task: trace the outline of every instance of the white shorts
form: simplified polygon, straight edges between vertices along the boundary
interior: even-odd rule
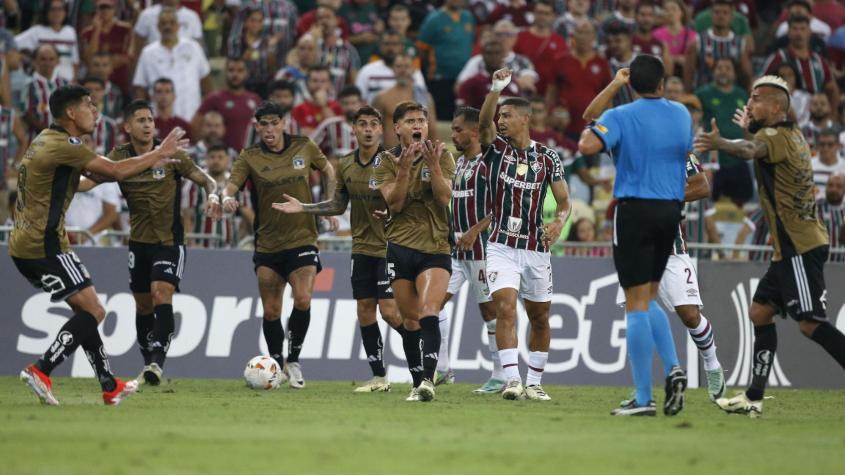
[[[464,282],[468,281],[471,294],[479,304],[492,301],[488,287],[485,267],[486,265],[485,261],[475,260],[459,260],[452,257],[452,272],[449,283],[447,292],[452,295],[458,295]]]
[[[678,306],[693,305],[703,307],[695,268],[688,254],[677,255],[673,254],[669,258],[659,285],[658,297],[663,305],[670,310]],[[624,293],[620,287],[617,296],[617,305],[624,305],[625,301]]]
[[[491,295],[498,290],[505,288],[515,288],[524,299],[535,302],[550,302],[553,294],[553,284],[550,254],[536,251],[515,249],[498,243],[488,242],[486,250],[487,260],[486,265],[488,284]]]

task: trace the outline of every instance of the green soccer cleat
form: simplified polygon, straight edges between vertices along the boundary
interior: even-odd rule
[[[714,402],[719,399],[724,397],[726,390],[726,385],[724,375],[724,371],[721,367],[713,370],[705,370],[709,399]]]
[[[504,381],[494,378],[490,378],[480,387],[472,391],[475,394],[497,394],[502,392],[505,386]]]
[[[455,380],[455,374],[450,368],[448,371],[442,372],[438,370],[435,373],[433,384],[437,386],[444,384],[454,384]]]

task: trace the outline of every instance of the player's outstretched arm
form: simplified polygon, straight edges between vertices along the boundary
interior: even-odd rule
[[[500,93],[510,82],[512,77],[512,73],[507,67],[493,72],[491,91],[486,96],[479,114],[479,125],[480,141],[483,146],[492,144],[496,137],[496,126],[494,120]]]
[[[157,148],[140,156],[123,160],[116,162],[102,156],[98,156],[86,164],[85,171],[118,181],[137,175],[150,168],[158,167],[177,162],[169,157],[180,151],[184,152],[189,144],[188,140],[183,140],[186,131],[176,126]]]
[[[713,150],[723,151],[736,157],[746,160],[752,160],[767,157],[769,152],[766,143],[758,140],[747,140],[743,139],[727,140],[722,137],[714,119],[711,119],[711,132],[702,132],[695,140],[694,145],[694,149],[697,153],[701,153]]]
[[[349,197],[345,189],[337,189],[332,199],[316,203],[302,203],[294,197],[283,193],[286,202],[276,202],[272,204],[273,209],[289,214],[303,213],[321,216],[336,216],[344,213],[347,207],[349,201]]]
[[[591,102],[584,111],[582,118],[589,123],[599,118],[603,112],[609,108],[612,103],[613,97],[624,87],[629,83],[630,77],[630,72],[629,68],[621,68],[616,74],[614,78]]]

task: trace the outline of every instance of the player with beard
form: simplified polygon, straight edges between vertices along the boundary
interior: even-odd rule
[[[527,398],[535,400],[551,400],[540,384],[547,358],[550,343],[549,316],[553,285],[549,248],[559,237],[570,210],[569,196],[561,161],[557,153],[544,145],[533,141],[529,138],[530,102],[521,98],[507,98],[500,105],[497,134],[494,118],[500,93],[511,81],[511,70],[501,69],[493,74],[491,91],[486,97],[479,116],[480,138],[492,200],[493,226],[486,249],[486,274],[496,313],[496,338],[499,356],[506,379],[503,397],[510,400]],[[516,325],[517,319],[517,297],[521,294],[530,323],[528,373],[525,388],[519,372]],[[548,224],[543,222],[543,202],[550,187],[556,202],[556,219]]]
[[[695,142],[696,153],[719,149],[746,160],[753,160],[761,203],[771,235],[774,252],[769,268],[757,287],[749,313],[754,328],[753,373],[750,388],[734,397],[717,399],[717,405],[727,412],[747,414],[751,417],[761,417],[764,392],[774,360],[777,347],[777,334],[774,317],[779,314],[797,320],[801,332],[824,348],[845,369],[845,335],[829,323],[826,313],[826,293],[823,270],[829,251],[829,242],[826,229],[819,216],[814,196],[814,186],[809,147],[797,125],[787,119],[790,106],[790,91],[785,81],[777,76],[763,76],[754,83],[748,105],[737,113],[737,123],[754,136],[751,140],[727,140],[721,137],[714,119],[711,132],[702,133]]]
[[[291,388],[304,388],[304,381],[299,358],[310,321],[311,300],[315,278],[321,267],[317,245],[317,226],[314,217],[305,215],[289,216],[272,211],[273,202],[285,194],[309,204],[313,199],[309,179],[312,169],[321,171],[328,183],[326,196],[334,196],[335,171],[317,145],[308,137],[284,134],[286,109],[272,102],[265,102],[255,113],[256,127],[261,142],[244,149],[234,165],[220,203],[213,205],[212,215],[218,217],[220,212],[233,213],[239,205],[235,196],[249,178],[254,186],[250,191],[254,213],[255,249],[253,258],[264,315],[263,331],[269,354],[285,369]],[[292,287],[293,306],[288,322],[288,357],[286,366],[282,353],[284,334],[281,319],[283,290],[288,283]]]
[[[285,203],[273,203],[273,208],[288,214],[304,213],[322,216],[342,215],[351,201],[352,255],[351,280],[354,298],[357,304],[357,315],[364,348],[374,377],[363,386],[356,388],[355,392],[386,392],[390,390],[383,359],[383,343],[376,317],[377,306],[384,320],[401,335],[404,331],[396,307],[388,278],[385,254],[387,247],[383,222],[373,213],[386,210],[387,206],[380,192],[376,189],[373,168],[374,158],[384,150],[380,144],[382,133],[382,119],[380,113],[370,106],[364,106],[357,111],[352,118],[355,137],[360,146],[357,150],[341,158],[338,170],[338,181],[333,199],[312,204],[304,203],[294,197],[284,194]]]
[[[73,315],[59,330],[55,340],[39,360],[22,371],[20,377],[44,404],[59,405],[52,392],[51,372],[81,345],[93,367],[101,386],[105,405],[116,405],[137,390],[137,380],[124,382],[113,376],[97,327],[107,317],[87,270],[70,247],[64,224],[64,215],[79,184],[80,175],[84,173],[103,179],[125,179],[155,167],[164,167],[172,162],[169,157],[183,150],[188,142],[180,140],[185,132],[177,129],[171,132],[157,148],[138,157],[118,162],[99,156],[85,147],[79,137],[93,132],[96,124],[97,110],[87,90],[79,86],[62,86],[52,93],[49,100],[51,114],[56,121],[36,137],[26,152],[18,169],[19,174],[14,228],[9,240],[9,252],[20,273],[36,287],[50,293],[52,302],[65,301],[72,309]]]
[[[486,383],[473,392],[480,394],[500,394],[505,384],[496,344],[496,318],[495,307],[489,292],[485,267],[485,250],[489,234],[488,229],[492,220],[491,203],[488,192],[487,167],[481,156],[481,146],[479,140],[479,110],[463,106],[456,111],[452,124],[452,140],[456,148],[461,154],[457,161],[452,194],[452,228],[456,244],[452,256],[452,273],[443,307],[468,281],[470,291],[478,305],[487,330],[488,346],[493,364],[493,373]],[[454,376],[449,367],[448,343],[450,330],[450,322],[444,307],[440,314],[441,346],[436,383],[453,382]]]
[[[130,288],[135,299],[137,340],[145,363],[141,375],[146,384],[160,385],[166,354],[175,331],[175,324],[172,301],[174,292],[178,291],[186,261],[184,234],[181,218],[181,193],[183,177],[201,186],[210,194],[217,191],[217,183],[196,165],[186,153],[179,152],[173,155],[174,164],[149,170],[118,182],[128,205],[130,216],[129,259]],[[150,152],[158,143],[155,134],[155,123],[151,105],[144,100],[135,100],[124,109],[123,129],[130,139],[128,143],[117,146],[108,154],[110,159],[118,162]],[[79,187],[80,191],[87,191],[98,184],[93,180],[83,180]]]
[[[399,103],[393,113],[394,130],[399,138],[399,145],[378,155],[373,163],[376,185],[387,203],[390,214],[386,224],[388,274],[397,304],[406,330],[403,343],[414,386],[407,401],[429,401],[435,398],[434,380],[440,344],[438,314],[446,294],[451,269],[449,229],[449,209],[455,166],[453,157],[440,142],[428,140],[428,120],[426,108],[414,101]]]

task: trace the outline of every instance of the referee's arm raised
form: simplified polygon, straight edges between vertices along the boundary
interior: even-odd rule
[[[490,145],[495,141],[497,132],[496,126],[494,121],[500,93],[510,83],[512,76],[511,69],[504,68],[493,72],[491,91],[486,96],[479,114],[479,141],[484,146]]]

